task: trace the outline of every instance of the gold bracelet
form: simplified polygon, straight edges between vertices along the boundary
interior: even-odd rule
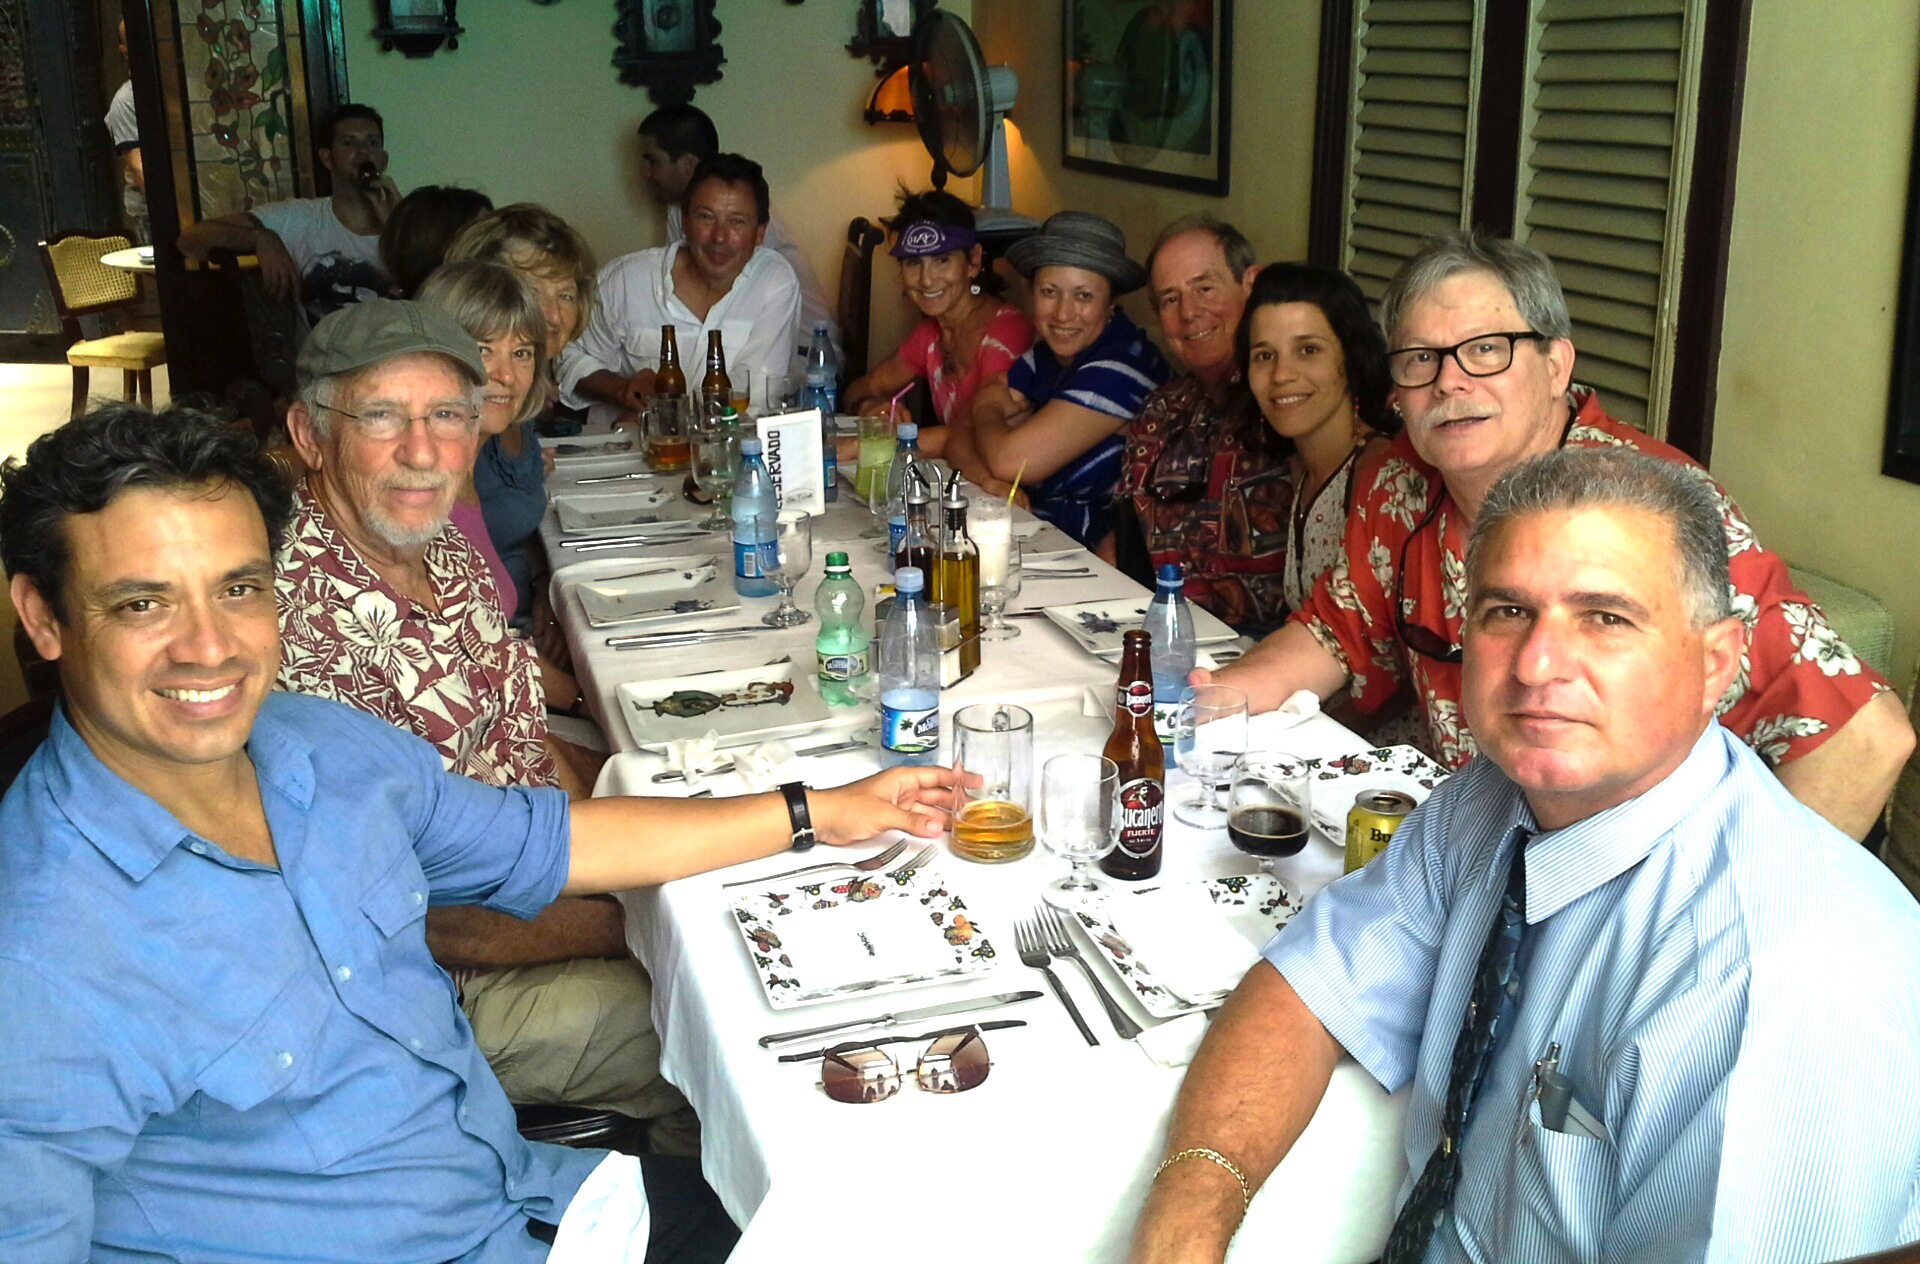
[[[1154,1180],[1175,1162],[1192,1157],[1205,1158],[1225,1169],[1239,1184],[1243,1199],[1243,1214],[1250,1205],[1251,1192],[1248,1180],[1240,1168],[1218,1151],[1208,1147],[1188,1147],[1167,1157],[1156,1170]]]

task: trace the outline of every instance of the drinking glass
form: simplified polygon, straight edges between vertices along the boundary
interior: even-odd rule
[[[873,521],[861,532],[861,538],[886,538],[885,502],[888,479],[897,442],[893,417],[888,412],[876,415],[862,415],[859,420],[855,492],[867,505]]]
[[[1234,762],[1247,749],[1248,701],[1244,693],[1230,686],[1210,684],[1186,688],[1173,720],[1177,764],[1194,782],[1193,789],[1175,798],[1174,813],[1180,821],[1205,829],[1217,829],[1227,825],[1228,811],[1218,796],[1218,788],[1228,783]]]
[[[778,514],[770,531],[765,518],[756,518],[757,538],[768,541],[761,545],[762,573],[779,585],[782,603],[775,610],[763,617],[762,623],[777,628],[790,627],[809,622],[812,616],[793,602],[793,590],[810,568],[812,560],[812,518],[803,512],[790,511]]]
[[[1087,876],[1085,866],[1110,852],[1117,844],[1120,819],[1118,807],[1119,775],[1115,762],[1098,755],[1064,754],[1051,757],[1043,767],[1039,826],[1043,846],[1070,862],[1069,875],[1045,886],[1042,898],[1057,907],[1071,909],[1093,894],[1105,892],[1109,887]]]
[[[788,374],[770,372],[763,374],[756,372],[753,384],[757,391],[751,408],[741,410],[744,416],[779,415],[787,411],[793,402],[793,393]]]
[[[1248,752],[1233,764],[1228,805],[1228,835],[1235,848],[1257,858],[1263,872],[1272,873],[1274,858],[1296,856],[1305,845],[1311,825],[1309,768],[1304,760],[1278,753]]]
[[[979,591],[981,607],[988,616],[980,634],[981,639],[992,641],[1010,639],[1020,635],[1020,629],[1007,623],[1004,617],[1005,607],[1021,593],[1023,569],[1022,542],[1013,535],[1010,505],[997,497],[974,498],[970,504],[969,533],[979,554]]]
[[[704,417],[692,430],[692,473],[696,486],[712,500],[712,512],[699,526],[708,531],[731,531],[730,501],[738,464],[740,431],[738,427]]]
[[[984,703],[961,708],[953,718],[954,759],[959,772],[979,776],[981,785],[956,788],[951,843],[952,851],[966,859],[988,862],[1014,861],[1030,853],[1033,843],[1031,788],[1033,761],[1033,716],[1025,709],[1015,705]]]
[[[679,395],[654,395],[648,399],[645,416],[646,454],[648,465],[656,471],[680,471],[687,469],[690,458],[689,432],[692,416],[689,398]]]

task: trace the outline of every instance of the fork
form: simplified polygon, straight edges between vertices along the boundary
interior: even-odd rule
[[[1101,1003],[1120,1038],[1130,1040],[1140,1035],[1142,1029],[1096,979],[1092,969],[1070,937],[1068,929],[1059,911],[1050,906],[1043,905],[1036,908],[1035,921],[1044,930],[1047,945],[1055,956],[1072,961],[1080,970]]]
[[[1018,954],[1023,965],[1040,970],[1045,976],[1052,989],[1089,1045],[1099,1045],[1097,1038],[1050,966],[1051,959],[1039,921],[1035,919],[1015,920],[1015,935]]]
[[[877,854],[858,862],[834,862],[812,865],[789,871],[723,883],[722,889],[746,885],[757,885],[829,870],[845,869],[868,872],[884,869],[905,851],[907,843],[903,840]],[[925,847],[900,867],[918,867],[932,855],[932,847]]]

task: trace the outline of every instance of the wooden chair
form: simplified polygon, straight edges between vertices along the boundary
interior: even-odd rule
[[[99,235],[83,232],[64,232],[39,243],[40,254],[63,329],[72,341],[66,352],[73,374],[72,416],[79,417],[85,412],[91,368],[120,369],[123,375],[123,398],[133,400],[137,388],[140,400],[150,407],[153,401],[151,369],[166,362],[164,338],[161,333],[133,330],[90,339],[85,337],[78,318],[140,306],[139,280],[133,273],[102,264],[101,257],[111,251],[128,248],[132,243],[124,235]]]
[[[884,230],[864,217],[857,217],[850,222],[840,277],[837,307],[844,361],[842,366],[843,386],[866,373],[869,367],[870,314],[874,250],[886,239]]]

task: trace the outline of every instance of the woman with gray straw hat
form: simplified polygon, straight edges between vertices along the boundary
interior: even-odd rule
[[[1146,284],[1145,269],[1127,256],[1124,233],[1110,221],[1088,212],[1064,211],[1051,216],[1038,233],[1011,246],[1005,257],[1031,283],[1034,323],[1040,339],[1005,373],[983,383],[974,400],[971,445],[950,442],[946,456],[977,484],[1005,487],[1018,478],[1034,513],[1090,547],[1106,534],[1123,452],[1123,435],[1147,395],[1169,377],[1168,365],[1144,332],[1116,307],[1117,298]]]

